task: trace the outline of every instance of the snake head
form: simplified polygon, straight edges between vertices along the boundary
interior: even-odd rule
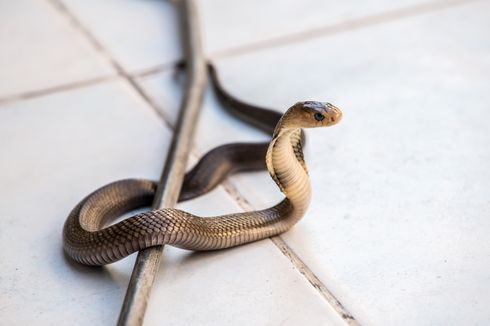
[[[299,102],[294,106],[297,106],[299,111],[302,111],[303,119],[305,123],[304,127],[309,128],[328,126],[333,125],[337,123],[341,120],[342,114],[341,110],[335,106],[329,103],[325,102],[309,101]]]
[[[276,127],[273,134],[273,138],[277,137],[282,132],[284,132],[288,129],[313,128],[330,126],[336,124],[341,120],[342,114],[341,110],[335,106],[326,102],[306,101],[304,102],[298,102],[287,110],[281,118]]]
[[[336,124],[341,120],[342,114],[341,110],[330,103],[313,101],[307,101],[303,102],[299,102],[292,106],[284,115],[281,122],[281,127],[286,129],[295,128],[312,128],[330,126]]]

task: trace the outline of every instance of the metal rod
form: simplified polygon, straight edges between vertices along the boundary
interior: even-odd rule
[[[173,207],[177,202],[181,189],[187,161],[200,109],[202,105],[203,95],[207,80],[207,73],[205,59],[202,50],[197,9],[193,0],[183,0],[177,2],[181,18],[184,43],[184,50],[188,75],[178,120],[174,132],[171,145],[169,149],[166,161],[152,207],[154,209]],[[163,246],[157,246],[148,248],[139,252],[135,264],[118,320],[118,325],[142,325],[149,296],[159,267],[162,254]]]

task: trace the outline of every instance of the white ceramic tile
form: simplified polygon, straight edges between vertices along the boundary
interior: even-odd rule
[[[0,267],[4,271],[0,280],[0,307],[3,321],[8,324],[76,324],[107,325],[116,321],[134,260],[134,256],[104,268],[88,268],[73,263],[62,255],[61,232],[64,221],[68,213],[81,198],[98,187],[114,180],[131,177],[144,177],[155,178],[159,175],[170,135],[154,112],[143,103],[126,84],[117,82],[104,84],[0,107],[0,147],[6,155],[1,159],[0,188],[1,223],[4,227],[0,231],[0,246],[10,249],[3,252]],[[238,325],[246,325],[252,320],[260,324],[291,325],[308,321],[315,325],[342,325],[343,321],[316,291],[268,239],[256,244],[226,251],[204,254],[192,254],[186,251],[167,248],[157,286],[154,291],[147,317],[147,324],[189,325],[189,323],[216,324],[232,321]],[[179,206],[184,209],[204,216],[236,212],[240,209],[221,188],[204,197]]]
[[[488,324],[490,248],[486,240],[489,232],[489,155],[490,135],[486,129],[490,64],[488,41],[488,4],[475,4],[318,40],[218,62],[221,75],[232,92],[257,104],[283,109],[300,99],[330,100],[344,108],[345,120],[333,129],[310,132],[308,151],[315,198],[307,217],[284,238],[363,325],[375,324]],[[0,159],[0,246],[9,249],[1,254],[0,301],[1,320],[9,324],[114,324],[134,260],[134,256],[103,269],[84,268],[65,260],[61,250],[61,228],[67,213],[80,198],[102,184],[124,177],[158,177],[170,134],[154,113],[124,83],[110,83],[0,107],[0,147],[5,154]],[[148,324],[245,324],[340,324],[341,320],[269,241],[220,252],[195,254],[168,247],[146,319]],[[16,2],[16,14],[2,23],[8,34],[28,26],[24,43],[13,37],[18,55],[0,54],[2,72],[14,71],[6,86],[0,85],[7,95],[60,84],[47,82],[68,53],[70,77],[60,80],[66,83],[113,73],[81,35],[50,5],[34,2]],[[171,4],[152,1],[114,1],[101,3],[66,0],[68,6],[126,69],[134,71],[174,60],[179,56]],[[208,52],[323,25],[321,14],[326,6],[315,1],[315,14],[296,5],[296,14],[266,8],[253,14],[242,2],[234,15],[219,15],[209,1],[202,3]],[[221,143],[240,140],[263,140],[267,137],[225,115],[209,93],[197,132],[196,151],[201,153]],[[279,195],[266,173],[232,178],[234,183],[257,207],[271,205]],[[176,115],[179,92],[169,73],[139,80],[171,119]],[[212,215],[239,210],[220,188],[205,197],[180,206],[195,213]],[[391,8],[389,3],[362,2],[354,9],[332,4],[331,23]],[[17,63],[33,72],[31,53],[44,52],[46,44],[55,49],[62,43],[70,46],[45,58],[37,81],[20,80]],[[239,33],[215,17],[253,22],[260,28]],[[55,43],[49,43],[57,33],[68,33]],[[277,14],[272,26],[266,13]],[[19,21],[32,21],[34,25],[17,26]],[[31,15],[31,7],[46,15]],[[0,5],[12,12],[14,4]]]
[[[384,0],[341,1],[309,0],[280,0],[266,1],[254,0],[250,1],[228,0],[199,0],[199,6],[203,23],[204,43],[208,53],[212,54],[220,51],[253,43],[262,42],[279,37],[334,25],[342,22],[354,20],[363,17],[385,13],[402,8],[412,7],[427,1],[417,0],[388,1]]]
[[[283,237],[288,243],[363,325],[484,325],[490,323],[490,314],[487,308],[490,301],[490,247],[487,239],[490,232],[490,172],[490,135],[487,124],[489,118],[490,52],[488,35],[482,31],[490,30],[489,2],[479,2],[299,44],[220,61],[218,66],[225,83],[240,98],[282,109],[299,100],[328,100],[344,109],[344,118],[341,124],[330,129],[310,131],[307,150],[314,195],[311,207],[305,219]],[[277,197],[277,189],[263,183],[266,173],[233,178],[237,188],[257,206],[271,205]],[[226,142],[217,131],[199,136],[209,138],[208,145]]]
[[[121,66],[128,71],[133,72],[150,68],[177,60],[180,56],[179,23],[175,6],[171,1],[147,0],[107,0],[103,1],[91,0],[62,0],[68,8],[95,37]]]
[[[199,254],[195,254],[172,248],[167,248],[159,280],[153,293],[145,322],[150,325],[159,324],[163,318],[170,325],[186,325],[190,324],[211,325],[222,324],[247,325],[251,324],[266,325],[296,325],[302,323],[317,325],[327,325],[343,323],[340,318],[299,274],[272,243],[267,240],[230,250]],[[262,139],[266,137],[238,122],[219,109],[212,94],[208,92],[196,132],[194,152],[201,154],[215,146],[214,138],[202,136],[210,133],[214,136],[221,138],[223,143],[239,140],[243,137],[257,139]],[[181,86],[173,72],[166,72],[155,76],[141,78],[139,82],[155,101],[173,124],[176,120]],[[224,191],[220,188],[205,196],[178,206],[183,209],[201,216],[209,216],[240,211],[239,206],[224,195]]]
[[[3,323],[8,325],[43,324],[109,325],[115,323],[120,306],[134,261],[134,256],[105,268],[91,268],[80,266],[64,258],[61,241],[62,229],[65,218],[77,202],[90,192],[111,181],[131,177],[154,177],[159,175],[170,135],[154,112],[143,103],[130,87],[123,83],[113,82],[8,105],[0,106],[0,148],[3,154],[0,159],[0,246],[7,249],[1,252],[0,266],[2,273],[0,279],[0,309]]]
[[[16,1],[0,1],[0,41],[1,45],[0,58],[0,98],[54,87],[113,74],[113,70],[105,59],[101,57],[89,42],[76,30],[70,25],[69,20],[57,11],[54,6],[45,1],[25,0]]]
[[[166,246],[160,272],[152,294],[145,319],[145,325],[161,325],[163,321],[168,325],[296,325],[300,324],[317,325],[346,325],[340,317],[280,252],[268,239],[256,243],[227,250],[202,253],[195,253]],[[222,189],[217,190],[196,200],[180,204],[179,208],[203,216],[209,216],[241,211],[239,206],[231,200]]]
[[[209,55],[227,49],[290,34],[333,25],[345,21],[415,5],[424,1],[405,0],[394,2],[383,0],[357,1],[349,4],[341,2],[313,0],[304,1],[294,0],[285,2],[281,0],[266,1],[199,0],[198,5],[201,22],[204,47]],[[123,67],[132,72],[136,72],[174,61],[180,57],[179,22],[176,12],[175,4],[169,1],[146,0],[142,1],[130,0],[107,0],[102,2],[94,0],[62,0],[77,17]]]
[[[203,107],[200,114],[196,132],[195,145],[195,152],[201,154],[213,148],[218,144],[222,144],[231,142],[252,141],[266,141],[270,138],[261,132],[252,128],[233,117],[220,108],[214,95],[209,86],[205,95]],[[155,75],[139,78],[138,81],[148,94],[154,101],[170,123],[174,124],[178,115],[179,103],[182,95],[183,81],[172,69]]]
[[[209,84],[205,95],[203,107],[199,115],[193,152],[200,156],[219,145],[236,142],[267,142],[271,138],[264,133],[236,119],[221,108]],[[157,105],[159,109],[171,124],[175,124],[178,114],[178,107],[182,94],[182,81],[181,76],[171,70],[149,76],[138,78],[138,82]],[[253,197],[264,198],[263,191],[257,191],[257,181],[256,177],[260,179],[260,185],[266,189],[266,201],[252,201],[259,204],[264,208],[271,202],[282,199],[282,194],[276,189],[277,187],[266,172],[248,172],[246,176],[240,175],[233,177],[232,180],[245,180],[240,185],[240,192],[249,194],[249,198]],[[225,87],[240,98],[256,104],[275,109],[279,112],[288,106],[267,105],[267,95],[260,90],[273,88],[276,83],[272,83],[259,89],[251,84],[249,92],[243,88],[238,92],[234,92],[233,79],[239,75],[233,76],[230,70],[220,68],[222,64],[218,63],[219,74],[227,84],[231,80],[230,87]],[[250,97],[241,95],[246,92]],[[280,97],[273,98],[280,102]],[[244,71],[239,71],[242,76]],[[235,69],[240,69],[237,65]],[[256,101],[253,97],[255,94]]]

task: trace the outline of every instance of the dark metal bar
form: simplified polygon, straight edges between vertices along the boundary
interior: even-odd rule
[[[173,207],[177,202],[180,192],[190,149],[199,112],[202,105],[203,95],[207,80],[207,73],[204,55],[202,51],[197,9],[193,0],[182,0],[177,2],[181,16],[184,44],[184,50],[187,66],[188,77],[178,120],[173,135],[172,141],[152,207],[154,209]],[[158,246],[139,251],[118,320],[118,325],[142,325],[152,286],[159,267],[162,254],[163,246]]]

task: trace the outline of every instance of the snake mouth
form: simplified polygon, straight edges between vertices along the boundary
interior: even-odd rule
[[[342,111],[337,107],[329,103],[327,103],[327,104],[325,107],[326,116],[328,117],[328,125],[333,125],[339,122],[342,118]]]

